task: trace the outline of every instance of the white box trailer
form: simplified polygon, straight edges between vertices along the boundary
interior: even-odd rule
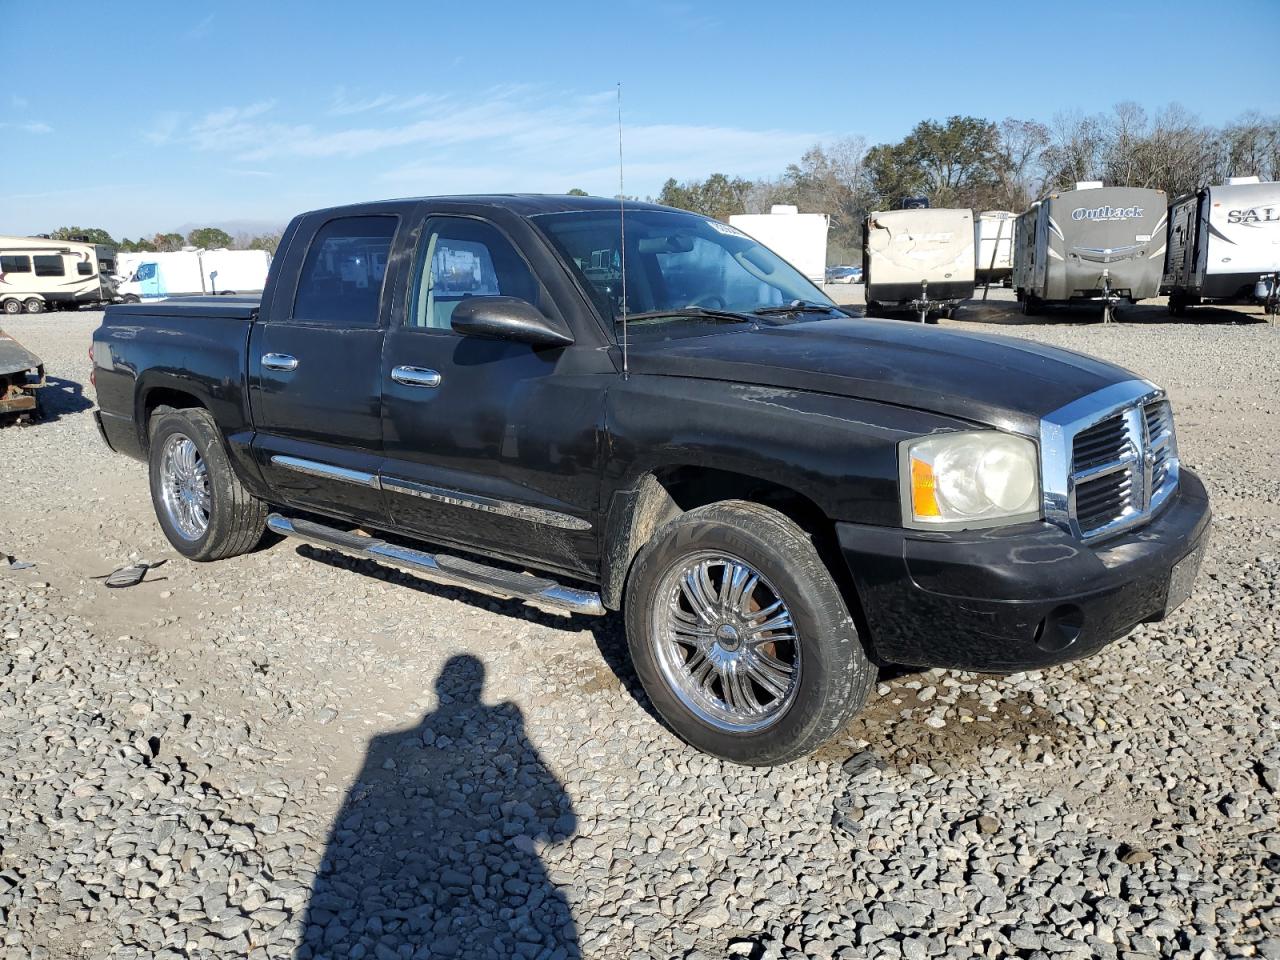
[[[1015,238],[1013,283],[1024,314],[1038,314],[1045,304],[1101,303],[1104,322],[1112,319],[1116,305],[1122,301],[1132,303],[1159,295],[1166,244],[1167,203],[1164,191],[1130,187],[1104,187],[1100,181],[1078,182],[1076,189],[1054,193],[1039,201],[1018,217]]]
[[[219,294],[253,294],[262,292],[271,259],[269,252],[258,250],[195,250],[161,253],[126,254],[133,270],[118,287],[118,294],[128,303],[177,296]]]
[[[1010,211],[992,210],[979,213],[974,217],[975,241],[975,282],[980,283],[1005,282],[1011,278],[1013,270],[1013,239],[1017,215]]]
[[[7,314],[32,313],[110,302],[114,295],[115,249],[108,245],[33,237],[0,236],[0,310]]]
[[[873,211],[867,217],[864,234],[864,281],[868,315],[898,311],[911,311],[923,322],[939,315],[952,317],[961,302],[973,296],[975,281],[975,231],[972,210],[947,208],[915,208],[889,211]]]
[[[1274,306],[1277,275],[1280,271],[1280,182],[1262,182],[1257,176],[1229,178],[1225,184],[1204,187],[1199,192],[1176,199],[1169,209],[1168,236],[1162,290],[1169,295],[1169,313],[1182,314],[1188,306],[1207,302],[1230,300],[1262,300],[1269,308]]]
[[[829,218],[827,214],[801,214],[793,205],[774,205],[769,214],[743,214],[730,216],[729,223],[782,257],[811,281],[820,286],[825,280]]]

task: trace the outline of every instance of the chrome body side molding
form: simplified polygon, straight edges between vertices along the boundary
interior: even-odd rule
[[[376,561],[400,568],[437,582],[469,588],[492,596],[525,600],[536,605],[584,615],[604,615],[606,611],[598,593],[564,585],[550,579],[512,571],[446,555],[438,555],[341,530],[310,521],[289,518],[273,513],[268,517],[267,526],[271,531],[323,548],[338,551],[358,558]]]
[[[538,507],[471,494],[394,477],[387,477],[287,455],[274,455],[271,459],[273,464],[303,474],[423,498],[433,501],[574,531],[586,531],[592,528],[591,522],[567,514]]]
[[[384,475],[381,481],[383,489],[448,504],[575,531],[591,530],[591,522],[567,514],[529,505],[494,499]]]
[[[345,482],[380,490],[380,481],[377,475],[324,463],[286,455],[272,455],[271,463],[299,473],[320,478]]]

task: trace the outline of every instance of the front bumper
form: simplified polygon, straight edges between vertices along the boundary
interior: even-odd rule
[[[1003,672],[1035,669],[1088,655],[1130,632],[1139,623],[1163,619],[1188,595],[1207,543],[1210,512],[1205,487],[1194,473],[1183,468],[1177,492],[1148,524],[1091,547],[1043,521],[986,531],[924,532],[842,523],[837,525],[838,539],[855,582],[876,655],[884,661],[913,666]]]

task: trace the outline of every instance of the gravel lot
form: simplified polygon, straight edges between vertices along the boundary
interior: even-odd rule
[[[689,751],[651,716],[627,665],[619,618],[572,620],[434,585],[288,543],[215,565],[190,564],[170,550],[153,519],[143,466],[106,451],[89,416],[86,349],[100,313],[6,319],[5,328],[48,362],[50,420],[31,427],[0,427],[0,552],[36,566],[0,574],[0,957],[595,957],[1280,957],[1280,429],[1280,332],[1255,309],[1197,311],[1173,324],[1158,305],[1128,310],[1125,323],[1104,327],[1077,313],[1025,324],[1000,290],[953,325],[1055,343],[1118,361],[1167,386],[1174,402],[1184,459],[1205,478],[1216,508],[1214,541],[1195,594],[1167,623],[1146,626],[1089,661],[1007,678],[937,672],[886,677],[864,715],[818,757],[773,771],[738,769]],[[168,560],[136,589],[108,591],[94,578],[131,559]]]

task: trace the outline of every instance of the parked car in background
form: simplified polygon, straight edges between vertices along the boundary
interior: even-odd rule
[[[826,274],[826,283],[835,283],[852,284],[862,282],[862,268],[858,266],[841,265],[828,268]]]
[[[741,764],[777,764],[803,756],[840,731],[873,690],[880,662],[986,671],[1026,671],[1092,653],[1146,621],[1162,619],[1189,596],[1204,548],[1210,509],[1202,482],[1179,463],[1171,405],[1161,388],[1109,363],[1031,342],[849,316],[769,248],[713,219],[654,205],[593,198],[512,195],[389,201],[314,211],[289,224],[260,298],[214,297],[109,307],[91,346],[99,428],[111,449],[148,461],[151,497],[163,532],[184,557],[210,562],[252,550],[268,531],[449,583],[589,616],[621,610],[634,666],[655,708],[676,733],[701,750]]]

